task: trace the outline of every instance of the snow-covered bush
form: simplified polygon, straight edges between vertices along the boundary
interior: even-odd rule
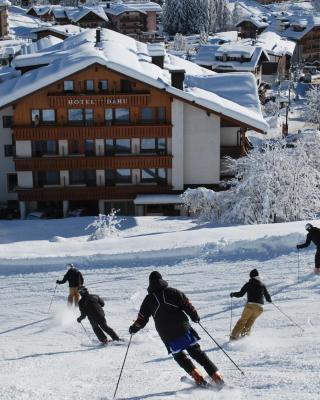
[[[307,121],[314,123],[320,126],[320,89],[319,85],[316,85],[311,87],[309,91],[307,91],[306,95],[304,116]]]
[[[173,50],[178,51],[182,51],[186,52],[188,48],[188,45],[186,37],[179,33],[177,33],[174,37],[174,41],[172,46]]]
[[[119,210],[112,209],[108,215],[100,214],[96,217],[93,223],[89,224],[85,229],[90,229],[88,228],[92,227],[96,230],[89,236],[88,241],[90,241],[102,239],[108,236],[114,236],[118,235],[119,229],[121,226],[119,218],[116,215]]]
[[[185,206],[202,220],[207,220],[225,223],[235,223],[256,224],[293,221],[307,219],[313,219],[319,215],[320,195],[320,163],[319,159],[320,145],[319,133],[307,139],[289,145],[286,141],[282,140],[275,142],[267,142],[263,148],[252,150],[248,156],[237,159],[228,159],[230,169],[235,173],[234,178],[229,181],[230,189],[219,193],[202,188],[192,190],[188,189],[182,196]]]
[[[277,101],[270,101],[266,103],[265,104],[263,107],[263,112],[265,117],[271,117],[278,116],[280,111],[280,103],[278,99],[275,100]]]

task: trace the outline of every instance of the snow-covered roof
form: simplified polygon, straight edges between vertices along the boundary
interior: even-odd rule
[[[133,202],[134,202],[135,205],[139,205],[158,204],[182,204],[183,201],[180,195],[170,194],[151,194],[149,195],[137,195]]]
[[[21,54],[32,54],[45,51],[47,49],[57,44],[62,42],[63,40],[58,38],[54,36],[49,35],[36,41],[22,47],[21,52]]]
[[[30,12],[33,9],[38,16],[42,16],[50,12],[51,12],[52,8],[51,6],[33,6],[26,12]]]
[[[110,6],[105,8],[105,12],[108,14],[117,16],[123,14],[121,13],[130,12],[138,12],[146,14],[148,12],[156,12],[161,13],[162,9],[160,5],[154,2],[128,2],[124,3],[110,3]]]
[[[32,32],[35,33],[45,31],[49,31],[65,35],[66,36],[77,34],[83,31],[85,28],[80,27],[72,24],[68,24],[66,25],[45,25],[39,28],[33,29]]]
[[[0,0],[0,7],[7,7],[11,6],[11,2],[8,0]]]
[[[54,15],[55,18],[65,18],[67,17],[66,12],[66,10],[64,8],[60,7],[58,8],[54,8],[52,11]]]
[[[120,15],[127,12],[137,12],[141,13],[146,14],[146,11],[140,9],[135,6],[135,4],[131,5],[130,5],[123,3],[111,3],[109,8],[106,8],[105,11],[108,14],[116,16]]]
[[[249,71],[254,71],[258,66],[259,62],[262,56],[265,60],[269,60],[267,53],[259,46],[242,45],[231,43],[230,44],[216,45],[204,45],[200,47],[198,52],[194,58],[194,62],[200,65],[212,67],[213,70],[218,70]],[[217,57],[221,58],[226,57],[222,60],[217,58]],[[230,60],[231,57],[234,60]]]
[[[258,28],[265,28],[269,26],[268,22],[256,15],[248,15],[244,17],[241,20],[236,26],[240,26],[243,22],[250,22]]]
[[[260,46],[269,54],[282,56],[283,55],[288,55],[292,56],[294,52],[296,46],[295,42],[286,38],[282,37],[276,32],[265,31],[260,34],[257,39],[256,45]]]
[[[27,72],[18,78],[8,80],[0,85],[0,92],[4,94],[0,99],[0,107],[38,90],[96,63],[157,88],[164,90],[173,95],[197,105],[205,107],[214,112],[223,114],[261,131],[266,131],[268,127],[261,114],[255,107],[243,104],[243,92],[250,91],[252,98],[257,97],[257,88],[252,75],[250,86],[247,75],[251,77],[251,74],[239,75],[234,91],[235,95],[232,100],[227,100],[219,95],[211,92],[207,89],[194,86],[188,78],[216,76],[216,84],[218,84],[220,75],[187,61],[169,54],[165,55],[164,65],[163,69],[152,63],[147,44],[139,42],[129,37],[111,30],[101,29],[101,41],[99,46],[95,46],[96,30],[87,30],[77,35],[72,36],[42,52],[16,57],[13,62],[13,66],[20,67],[30,65],[47,65]],[[171,86],[171,76],[169,71],[175,68],[184,69],[186,73],[186,81],[188,86],[187,90],[180,90]],[[214,89],[214,85],[210,88]]]
[[[320,15],[313,15],[310,13],[304,15],[285,13],[283,13],[280,15],[273,16],[272,22],[267,29],[267,31],[276,32],[283,37],[297,41],[302,38],[315,27],[320,27]],[[296,28],[301,28],[297,31]]]
[[[102,6],[96,6],[88,7],[84,6],[82,7],[70,9],[66,9],[66,13],[68,18],[73,22],[78,22],[88,14],[92,12],[93,13],[97,15],[99,17],[107,22],[109,21],[107,16]]]

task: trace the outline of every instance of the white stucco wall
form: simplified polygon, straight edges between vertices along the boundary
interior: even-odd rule
[[[18,186],[22,188],[32,188],[33,186],[33,176],[32,171],[19,171],[17,172],[18,182]]]
[[[172,109],[172,139],[171,143],[173,160],[172,158],[172,185],[174,190],[182,190],[184,183],[184,140],[183,138],[184,134],[184,120],[183,116],[184,108],[184,103],[176,99],[173,99],[171,107]]]
[[[96,178],[97,186],[105,186],[105,170],[96,170]]]
[[[32,148],[31,141],[16,141],[16,156],[19,157],[32,157]]]
[[[69,171],[67,170],[61,170],[60,173],[60,183],[62,186],[66,186],[69,185]]]
[[[236,146],[240,144],[240,137],[237,133],[238,132],[240,128],[238,127],[221,127],[221,146]],[[239,136],[239,140],[238,138],[238,135]]]
[[[17,200],[17,193],[7,193],[7,173],[15,173],[15,168],[13,160],[13,157],[5,157],[4,145],[12,145],[12,128],[3,128],[3,116],[12,116],[13,112],[12,107],[7,107],[7,108],[0,110],[0,203],[6,203],[7,200]]]
[[[95,141],[95,145],[96,155],[99,156],[103,156],[104,154],[104,140],[102,139],[96,139]]]
[[[213,114],[208,115],[206,111],[185,103],[183,109],[183,120],[184,131],[183,140],[184,158],[183,162],[184,168],[184,184],[214,184],[219,183],[220,177],[220,118]]]

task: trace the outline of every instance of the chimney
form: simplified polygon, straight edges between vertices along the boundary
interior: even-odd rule
[[[180,90],[183,90],[183,86],[185,75],[185,70],[183,69],[178,68],[176,69],[169,69],[169,71],[171,75],[171,86]]]
[[[101,40],[101,28],[97,28],[96,31],[96,39],[95,46],[98,46],[100,44]]]
[[[163,69],[164,68],[164,64],[165,52],[164,43],[148,43],[148,51],[152,61],[152,63]]]

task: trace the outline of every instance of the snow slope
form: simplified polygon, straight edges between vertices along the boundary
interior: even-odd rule
[[[320,353],[319,277],[312,274],[314,249],[310,248],[300,252],[300,265],[298,277],[298,256],[294,245],[304,239],[304,222],[255,226],[216,227],[208,225],[200,227],[192,220],[160,217],[144,217],[124,219],[119,237],[92,242],[86,242],[89,232],[83,230],[93,218],[72,218],[64,220],[34,221],[13,221],[0,223],[0,366],[0,400],[78,399],[111,400],[128,343],[101,348],[92,344],[80,324],[76,322],[77,310],[66,308],[67,285],[58,287],[50,312],[48,310],[56,280],[64,275],[66,262],[74,262],[81,266],[89,290],[102,296],[106,301],[107,321],[120,335],[128,341],[128,327],[135,318],[141,302],[145,296],[149,273],[157,268],[172,285],[184,291],[198,309],[202,324],[246,373],[244,378],[199,326],[195,326],[201,337],[201,345],[218,366],[232,388],[217,392],[195,388],[179,380],[184,373],[168,355],[151,320],[144,330],[134,335],[116,398],[124,400],[159,399],[276,400],[309,400],[318,398],[320,387],[318,375]],[[230,325],[230,291],[238,290],[247,279],[249,271],[255,267],[259,269],[276,305],[305,329],[304,334],[272,305],[266,305],[264,314],[257,321],[251,337],[231,344],[227,342]],[[232,324],[239,318],[245,299],[233,299]],[[92,341],[96,341],[87,319],[84,326]]]

